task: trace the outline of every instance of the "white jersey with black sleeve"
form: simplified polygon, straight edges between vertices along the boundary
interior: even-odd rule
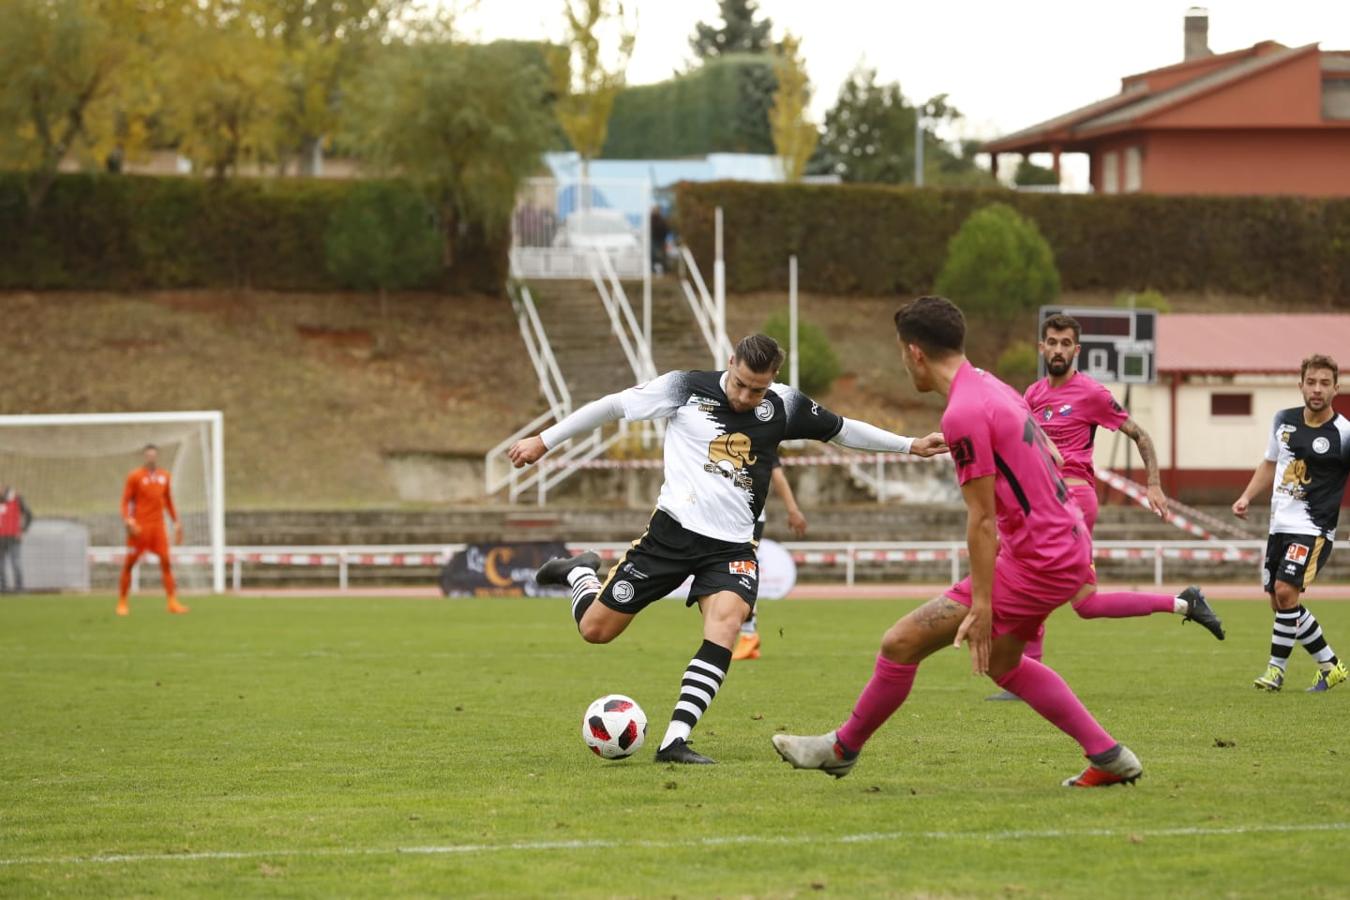
[[[1266,460],[1275,463],[1274,483],[1271,503],[1270,530],[1272,534],[1320,535],[1329,540],[1335,539],[1341,501],[1350,471],[1350,421],[1338,413],[1318,427],[1306,424],[1303,406],[1280,411],[1275,417],[1265,456]]]
[[[752,541],[755,522],[764,505],[780,443],[792,439],[832,440],[841,432],[845,420],[789,386],[773,383],[757,407],[741,414],[733,410],[724,388],[724,371],[676,371],[618,394],[626,420],[668,419],[664,448],[664,481],[657,505],[689,531],[722,541],[741,543]]]

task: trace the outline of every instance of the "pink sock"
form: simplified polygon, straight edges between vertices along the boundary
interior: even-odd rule
[[[1024,649],[1024,656],[1039,662],[1043,660],[1044,638],[1044,631],[1043,627],[1035,639],[1027,642]]]
[[[904,665],[892,662],[879,654],[873,675],[859,697],[851,716],[837,731],[837,740],[851,751],[859,751],[870,737],[902,704],[911,690],[917,670],[917,665]]]
[[[1021,698],[1039,714],[1080,743],[1086,755],[1093,755],[1111,749],[1117,743],[1095,720],[1061,677],[1052,669],[1024,656],[1018,666],[997,681],[998,685]]]
[[[1076,614],[1082,618],[1123,618],[1144,616],[1156,613],[1172,613],[1175,608],[1175,598],[1167,595],[1133,592],[1118,592],[1116,593],[1094,593],[1073,607]]]

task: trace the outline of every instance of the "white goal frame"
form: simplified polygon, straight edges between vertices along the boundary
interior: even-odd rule
[[[0,415],[0,427],[31,427],[35,426],[190,423],[204,424],[208,427],[210,446],[209,512],[210,552],[212,571],[212,591],[217,594],[225,593],[226,586],[225,531],[225,485],[223,459],[223,413],[217,411],[177,411],[126,413],[34,414]]]

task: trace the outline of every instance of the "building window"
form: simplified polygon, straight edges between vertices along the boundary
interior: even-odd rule
[[[1137,146],[1132,146],[1125,151],[1124,164],[1124,192],[1139,192],[1142,188],[1142,149]]]
[[[1252,393],[1212,393],[1210,397],[1211,415],[1217,417],[1221,416],[1230,417],[1249,417],[1252,413]]]
[[[1119,192],[1118,164],[1118,153],[1113,151],[1102,154],[1102,193],[1113,194]]]

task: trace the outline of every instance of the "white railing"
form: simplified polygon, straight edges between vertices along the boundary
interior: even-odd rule
[[[515,431],[488,451],[484,459],[485,492],[490,496],[510,484],[513,489],[512,500],[516,497],[515,486],[519,479],[505,454],[512,444],[549,424],[559,421],[572,411],[572,399],[529,291],[525,285],[517,283],[507,285],[521,334],[539,382],[540,389],[549,405],[549,410]]]
[[[232,590],[242,589],[244,565],[306,568],[336,567],[338,590],[348,590],[350,570],[355,567],[394,569],[439,567],[468,546],[462,543],[443,544],[365,545],[235,546],[224,547]],[[817,574],[822,570],[840,573],[844,585],[853,586],[860,568],[899,563],[947,563],[946,577],[956,583],[966,571],[967,552],[964,540],[892,542],[792,542],[784,544],[798,566]],[[1203,562],[1251,566],[1251,572],[1236,571],[1235,582],[1259,577],[1266,542],[1258,540],[1222,542],[1217,541],[1122,540],[1095,542],[1094,559],[1152,563],[1154,585],[1165,584],[1166,564]],[[632,544],[625,542],[572,543],[567,544],[569,551],[596,550],[607,562],[619,558]],[[175,547],[173,561],[185,565],[206,565],[212,560],[211,547]],[[120,565],[126,550],[122,546],[91,547],[87,555],[91,564]],[[1336,544],[1336,551],[1350,550],[1344,543]]]
[[[608,255],[599,250],[592,258],[590,274],[619,343],[635,379],[639,384],[657,376],[651,353],[651,349],[637,320]]]
[[[694,256],[687,246],[680,245],[679,253],[689,277],[681,279],[681,286],[713,358],[713,368],[720,368],[725,365],[732,352],[732,345],[727,335],[724,317],[719,314],[716,300],[709,291]]]

